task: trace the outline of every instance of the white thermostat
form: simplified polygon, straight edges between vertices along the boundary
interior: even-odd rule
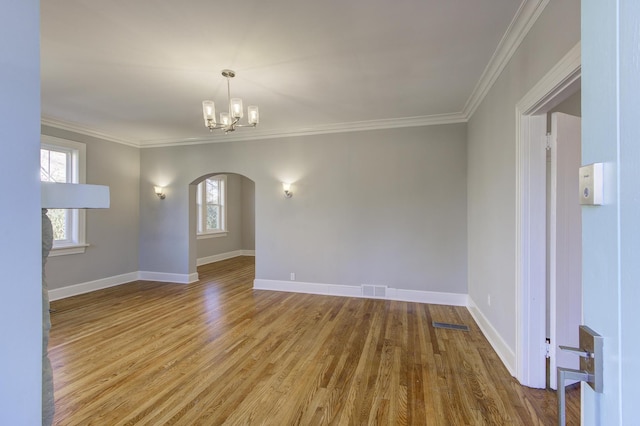
[[[579,177],[580,205],[601,205],[603,201],[603,163],[593,163],[593,164],[582,166],[579,170]]]

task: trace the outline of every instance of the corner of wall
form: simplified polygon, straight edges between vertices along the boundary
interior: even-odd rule
[[[473,299],[469,295],[468,302],[468,307],[469,311],[485,337],[489,342],[511,375],[515,377],[516,375],[516,357],[514,351],[508,345],[480,309]]]

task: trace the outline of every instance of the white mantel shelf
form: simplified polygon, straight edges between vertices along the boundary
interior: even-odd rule
[[[110,191],[108,186],[100,185],[41,182],[41,207],[46,209],[65,208],[109,208],[110,204]]]

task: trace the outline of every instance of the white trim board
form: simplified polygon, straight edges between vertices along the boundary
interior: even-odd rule
[[[140,280],[149,281],[165,282],[179,284],[189,284],[198,281],[198,273],[188,274],[176,274],[142,271],[134,272],[96,280],[72,285],[54,289],[48,291],[50,301],[54,301],[120,285],[126,284]]]
[[[132,282],[139,280],[139,271],[129,273],[105,278],[92,281],[49,290],[49,300],[53,301],[91,292]]]
[[[139,271],[139,280],[152,281],[165,282],[181,284],[190,284],[194,282],[198,281],[199,277],[197,272],[188,274],[180,274],[159,272],[145,271]]]
[[[266,290],[336,296],[366,298],[362,294],[361,286],[342,285],[311,283],[292,281],[269,280],[263,279],[255,279],[253,288],[257,290]],[[466,307],[468,304],[468,295],[455,293],[435,292],[390,288],[386,288],[386,297],[378,298],[384,300],[394,300],[401,301]]]
[[[200,266],[236,257],[243,256],[255,256],[255,250],[237,250],[233,251],[204,257],[197,259],[197,266]]]
[[[514,352],[506,343],[492,325],[490,321],[486,318],[472,298],[469,296],[469,302],[468,309],[476,323],[509,372],[513,376],[515,376],[516,368],[516,357]]]

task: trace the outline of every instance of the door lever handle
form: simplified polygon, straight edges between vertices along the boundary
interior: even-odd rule
[[[564,351],[570,352],[580,356],[581,357],[585,358],[590,359],[595,357],[595,354],[586,350],[578,348],[560,345],[559,348]]]
[[[565,380],[569,379],[587,382],[592,389],[598,393],[603,393],[603,337],[585,325],[579,326],[579,344],[582,348],[578,348],[567,346],[559,346],[559,350],[571,352],[580,356],[580,370],[569,369],[560,367],[557,368],[558,392],[558,424],[564,426],[565,424],[565,389],[564,384]]]
[[[594,376],[585,371],[558,367],[557,370],[557,378],[558,382],[557,389],[558,411],[558,426],[565,426],[566,424],[565,385],[564,387],[565,380],[575,380],[589,382],[594,380]]]

